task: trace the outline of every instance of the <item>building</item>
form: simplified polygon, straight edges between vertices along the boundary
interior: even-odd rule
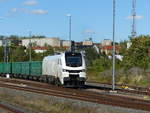
[[[127,43],[127,49],[129,49],[131,47],[132,43],[133,42],[129,41]]]
[[[104,39],[101,43],[102,46],[112,46],[112,41],[109,39]]]
[[[47,51],[49,49],[46,47],[42,47],[36,46],[38,47],[32,47],[32,51],[33,50],[37,53],[42,53]]]
[[[103,47],[102,46],[101,43],[93,43],[93,45],[95,45],[99,48]]]
[[[70,47],[71,45],[71,41],[67,40],[62,40],[61,42],[61,46],[64,47]]]
[[[87,40],[83,41],[82,45],[85,46],[92,46],[93,45],[93,41],[91,40]]]
[[[22,45],[22,41],[18,39],[10,39],[11,43],[11,45],[19,46]]]
[[[101,49],[101,53],[105,53],[107,55],[112,54],[113,48],[113,46],[102,46]],[[119,54],[120,46],[115,46],[116,52],[116,54]]]
[[[82,46],[82,42],[75,42],[75,46],[80,47],[78,46]]]
[[[22,39],[22,45],[26,47],[29,47],[30,40],[32,44],[34,46],[41,46],[42,47],[46,45],[49,45],[53,47],[60,47],[61,43],[60,39],[56,37],[52,37],[54,38],[38,38],[26,39]]]

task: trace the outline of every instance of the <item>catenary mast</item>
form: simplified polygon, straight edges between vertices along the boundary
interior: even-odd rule
[[[135,38],[136,36],[136,0],[132,0],[132,30],[131,34],[132,38]]]

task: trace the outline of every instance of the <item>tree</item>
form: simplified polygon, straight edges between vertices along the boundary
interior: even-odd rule
[[[38,35],[40,36],[36,35],[38,36],[34,35],[33,34],[32,38],[47,38],[44,36],[42,36]]]
[[[136,38],[132,39],[131,40],[132,44],[130,48],[126,51],[123,62],[124,66],[128,68],[135,67],[140,67],[146,69],[149,67],[150,67],[150,61],[149,63],[150,59],[150,36],[146,36],[142,35]]]
[[[7,38],[11,39],[14,39],[15,40],[19,39],[19,36],[15,35],[12,35]]]
[[[127,41],[122,41],[122,43],[121,41],[119,45],[120,47],[119,54],[123,55],[123,57],[127,49]]]
[[[47,46],[47,48],[48,48],[46,52],[43,53],[43,56],[53,55],[54,53],[54,51],[52,47],[51,46]]]
[[[94,48],[90,47],[91,48],[85,48],[84,51],[85,49],[85,54],[87,62],[87,65],[92,65],[92,61],[98,58],[99,58],[100,54],[98,53],[97,52]]]
[[[4,58],[4,51],[2,50],[4,50],[2,46],[0,48],[0,62],[2,62]]]
[[[25,53],[26,48],[23,46],[12,46],[8,49],[10,50],[9,53],[9,61],[12,62],[20,62],[27,61],[28,58],[26,52]]]
[[[108,60],[108,57],[104,56],[101,56],[100,58],[93,60],[92,65],[93,68],[95,68],[95,71],[100,72],[102,72],[111,68],[112,66],[112,62],[109,58]]]

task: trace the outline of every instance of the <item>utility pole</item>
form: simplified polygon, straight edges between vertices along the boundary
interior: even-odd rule
[[[4,62],[8,61],[7,60],[7,47],[6,36],[3,40],[4,53]]]
[[[32,50],[31,38],[32,38],[31,33],[33,32],[29,31],[29,60],[31,63],[32,59],[32,51],[31,48]]]
[[[72,28],[71,30],[72,21],[72,17],[73,16],[69,15],[69,39],[71,43],[71,32]]]
[[[116,5],[116,0],[113,0],[113,64],[112,77],[112,89],[114,92],[115,88],[115,19]]]
[[[4,54],[4,62],[8,62],[8,51],[9,53],[8,48],[8,41],[6,37],[3,39]]]
[[[131,34],[132,38],[135,38],[136,36],[136,0],[132,0],[132,30]]]
[[[72,18],[71,14],[67,14],[67,17],[69,17],[69,36],[70,46],[71,48],[71,36],[72,24]]]

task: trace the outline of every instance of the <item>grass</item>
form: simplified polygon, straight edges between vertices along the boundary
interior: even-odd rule
[[[122,69],[119,70],[117,70],[116,73],[115,77],[116,81],[116,83],[121,84],[125,84],[134,85],[148,87],[150,86],[150,74],[149,70],[145,75],[145,71],[138,72],[136,68],[136,70],[135,72],[132,68],[131,72],[129,69],[129,72]],[[112,81],[112,70],[106,70],[102,72],[95,71],[95,70],[91,68],[91,70],[90,68],[87,72],[88,80],[93,81],[104,83],[111,83]]]
[[[32,111],[36,110],[36,111],[44,113],[96,113],[96,112],[95,108],[89,107],[84,107],[76,106],[71,103],[67,102],[60,102],[48,101],[50,100],[39,98],[41,99],[26,99],[25,97],[19,96],[14,97],[8,94],[4,93],[2,94],[1,92],[0,96],[0,100],[3,101],[3,100],[16,105],[24,106],[24,108],[29,110]]]

